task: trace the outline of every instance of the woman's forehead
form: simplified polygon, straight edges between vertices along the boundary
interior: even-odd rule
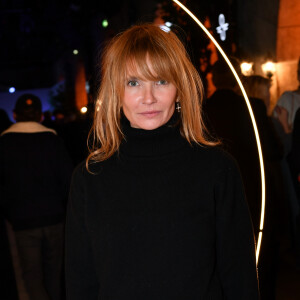
[[[126,76],[129,77],[146,78],[144,79],[151,78],[157,78],[158,76],[157,72],[155,71],[151,61],[148,59],[144,59],[146,60],[142,63],[132,59],[130,60],[128,60],[126,64]]]
[[[168,63],[164,63],[160,61],[146,57],[145,59],[131,59],[127,60],[125,67],[125,73],[127,78],[130,77],[138,78],[142,79],[151,80],[164,79],[169,81],[173,81],[173,73],[170,69]]]

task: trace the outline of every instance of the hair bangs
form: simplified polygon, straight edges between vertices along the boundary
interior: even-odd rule
[[[166,51],[165,47],[163,47],[157,42],[150,42],[148,37],[143,38],[135,38],[133,43],[127,43],[126,48],[123,52],[123,61],[125,62],[125,66],[121,66],[126,69],[125,70],[126,77],[131,76],[147,80],[159,80],[163,79],[171,82],[175,82],[176,72],[175,64],[175,60]]]

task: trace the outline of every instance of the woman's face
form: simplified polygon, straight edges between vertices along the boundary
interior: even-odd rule
[[[177,94],[177,90],[174,84],[168,82],[162,78],[156,81],[152,81],[139,78],[135,75],[130,75],[130,71],[126,80],[124,94],[122,101],[122,105],[123,111],[132,126],[130,127],[148,130],[153,130],[167,123],[174,112],[175,106],[175,102]],[[151,64],[148,65],[151,71]]]

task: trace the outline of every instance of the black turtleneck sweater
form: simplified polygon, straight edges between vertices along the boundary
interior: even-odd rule
[[[253,232],[239,171],[235,162],[230,156],[216,147],[192,146],[181,136],[177,127],[171,125],[172,121],[157,129],[149,131],[131,128],[127,119],[122,125],[126,140],[122,142],[119,152],[104,162],[91,164],[92,174],[87,171],[84,163],[79,165],[73,175],[67,216],[66,233],[66,283],[68,300],[165,300],[169,299],[196,300],[204,299],[253,300],[258,299],[258,287],[256,273]]]

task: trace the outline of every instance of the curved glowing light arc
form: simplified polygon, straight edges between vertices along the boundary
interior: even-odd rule
[[[171,0],[174,2],[184,10],[200,27],[212,41],[219,51],[227,63],[236,79],[238,83],[244,97],[251,119],[255,135],[258,150],[260,166],[261,176],[261,212],[259,232],[256,251],[256,263],[258,263],[259,255],[261,246],[263,226],[264,226],[265,204],[265,176],[263,158],[261,144],[258,131],[257,126],[251,105],[245,90],[239,77],[233,66],[230,61],[221,47],[215,39],[207,29],[192,12],[188,9],[181,3],[177,0]]]

